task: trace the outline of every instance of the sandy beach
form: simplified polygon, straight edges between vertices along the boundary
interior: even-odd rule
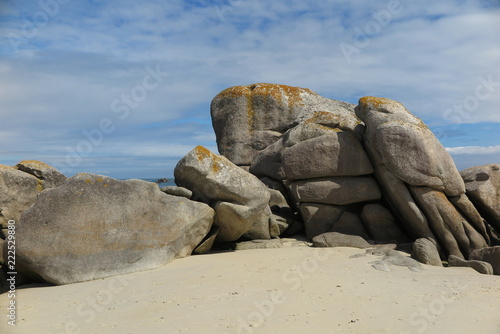
[[[17,327],[8,326],[5,316],[0,325],[1,333],[225,333],[467,333],[500,334],[500,281],[498,276],[481,275],[469,268],[440,268],[423,265],[422,272],[414,272],[405,267],[391,266],[389,272],[375,270],[370,263],[381,258],[356,248],[326,248],[288,247],[290,248],[246,250],[200,255],[176,260],[158,269],[94,281],[60,286],[29,286],[17,290]],[[0,305],[7,305],[7,294],[1,294]]]

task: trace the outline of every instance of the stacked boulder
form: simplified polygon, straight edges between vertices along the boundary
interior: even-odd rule
[[[361,144],[364,126],[354,113],[354,105],[326,98],[306,89],[281,85],[263,84],[254,85],[233,87],[225,90],[215,97],[211,105],[211,113],[220,153],[258,177],[267,185],[282,192],[290,206],[301,214],[307,236],[311,239],[320,234],[328,232],[338,232],[357,235],[382,242],[393,241],[403,241],[407,239],[388,210],[380,204],[381,194],[377,183],[373,176],[373,167]]]
[[[499,233],[498,167],[484,167],[489,171],[470,171],[461,176],[448,153],[422,121],[414,116],[399,102],[381,98],[365,97],[360,99],[358,106],[325,98],[307,89],[271,84],[255,84],[228,88],[215,97],[210,107],[219,152],[237,165],[255,175],[270,188],[279,190],[288,202],[288,206],[302,216],[307,236],[311,238],[326,232],[338,232],[357,235],[371,241],[404,243],[421,238],[426,247],[415,247],[417,255],[438,265],[437,253],[445,260],[451,255],[457,264],[457,259],[468,259],[474,251],[475,259],[479,256],[477,251],[494,245]],[[467,195],[463,177],[468,184]],[[421,253],[428,248],[432,254]]]
[[[406,229],[416,238],[431,238],[439,242],[446,255],[452,255],[467,259],[472,251],[488,246],[489,239],[483,219],[465,194],[465,185],[450,155],[423,122],[412,114],[400,103],[389,99],[370,97],[360,98],[359,104],[356,108],[356,114],[365,123],[367,130],[364,139],[364,145],[374,166],[376,175],[387,199],[391,203],[393,210],[405,225]]]

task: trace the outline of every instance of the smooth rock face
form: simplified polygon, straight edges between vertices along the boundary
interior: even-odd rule
[[[213,222],[214,212],[209,206],[180,197],[164,194],[155,184],[140,180],[119,181],[108,177],[92,174],[80,173],[67,180],[62,186],[43,191],[34,205],[24,212],[16,231],[18,271],[32,277],[39,277],[48,282],[56,284],[66,284],[96,279],[155,268],[166,264],[175,258],[185,257],[191,253],[209,231]]]
[[[487,262],[491,265],[493,269],[494,275],[500,275],[500,246],[496,246],[494,247],[488,247],[481,249],[476,250],[470,254],[469,260],[475,260]]]
[[[7,228],[8,222],[9,220],[13,220],[17,223],[19,223],[22,212],[35,202],[39,193],[43,190],[43,182],[34,176],[11,167],[0,165],[0,224],[2,229]]]
[[[336,131],[330,134],[303,141],[285,150],[282,158],[285,175],[288,180],[318,178],[332,176],[352,176],[365,175],[373,173],[373,169],[367,156],[361,145],[360,141],[352,133],[345,131]]]
[[[198,146],[179,161],[174,171],[175,181],[178,185],[193,191],[193,196],[213,207],[216,213],[214,223],[221,228],[215,241],[220,242],[234,241],[246,234],[253,239],[270,239],[269,224],[271,212],[269,206],[270,194],[267,188],[258,178],[235,165],[226,158],[215,154],[203,147]]]
[[[422,263],[434,266],[442,267],[442,263],[439,254],[436,243],[433,239],[429,238],[419,238],[413,243],[413,247],[412,257]]]
[[[345,211],[345,207],[314,203],[301,203],[299,207],[303,218],[306,232],[308,238],[312,239],[316,236],[327,232],[331,232],[333,226],[340,218]]]
[[[313,111],[327,111],[339,115],[339,126],[353,130],[359,125],[359,121],[353,114],[354,105],[325,98],[307,89],[274,84],[259,83],[246,86],[237,86],[226,89],[217,95],[211,103],[211,113],[213,126],[216,134],[219,152],[237,165],[250,165],[256,154],[280,138],[284,132],[303,117],[308,117]]]
[[[172,186],[167,186],[160,188],[161,191],[169,195],[184,197],[188,199],[191,199],[192,195],[193,195],[191,190],[182,187]]]
[[[368,242],[361,237],[360,236],[348,235],[335,232],[329,232],[317,236],[313,238],[313,247],[346,247],[363,248],[367,248],[371,246]]]
[[[370,177],[335,177],[333,178],[326,178],[303,180],[295,182],[290,185],[290,191],[292,195],[297,202],[311,202],[338,205],[346,205],[364,202],[375,201],[381,199],[381,193],[375,180]]]
[[[360,217],[367,231],[373,240],[384,243],[395,241],[398,243],[404,243],[409,242],[409,239],[403,231],[390,211],[380,204],[368,204],[363,207]]]
[[[22,171],[33,175],[39,179],[44,181],[43,182],[44,189],[55,187],[62,185],[65,181],[68,178],[53,167],[40,161],[32,160],[27,161],[22,161],[17,164],[16,168]]]
[[[466,194],[481,214],[494,229],[500,234],[500,165],[496,164],[473,167],[462,171],[461,174],[465,182],[466,190]]]
[[[430,237],[438,241],[447,254],[466,258],[472,250],[488,246],[489,238],[481,218],[466,196],[464,183],[454,164],[453,159],[423,122],[408,111],[401,103],[387,99],[368,96],[361,98],[355,110],[358,117],[365,122],[366,130],[364,146],[375,170],[375,174],[385,195],[398,215],[398,219],[406,224],[406,228],[414,238]]]
[[[366,124],[366,143],[379,153],[378,159],[397,177],[409,185],[418,186],[424,186],[445,192],[448,196],[459,196],[465,192],[464,183],[457,170],[451,156],[424,123],[412,114],[399,102],[387,99],[367,96],[360,99],[359,104],[355,109],[356,115]]]
[[[336,232],[344,234],[352,235],[356,235],[361,237],[366,240],[370,239],[364,227],[358,214],[346,211],[342,215],[338,221],[334,223],[330,231],[332,232]]]
[[[488,263],[483,261],[473,260],[465,260],[456,256],[452,255],[450,255],[448,259],[448,263],[450,267],[468,267],[472,268],[478,272],[482,274],[493,275],[493,267]]]
[[[438,236],[439,240],[449,254],[464,258],[467,258],[473,250],[483,248],[489,246],[480,233],[476,231],[448,199],[444,193],[425,187],[410,187],[412,194],[428,218],[429,224]]]

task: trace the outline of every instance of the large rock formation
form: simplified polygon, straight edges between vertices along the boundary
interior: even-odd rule
[[[202,146],[198,146],[181,159],[174,170],[175,182],[180,186],[187,188],[193,192],[194,197],[210,205],[215,211],[215,224],[221,228],[215,241],[220,242],[234,241],[244,236],[250,239],[270,239],[270,226],[271,214],[269,203],[271,195],[267,187],[254,176],[235,165],[226,158],[213,153]]]
[[[156,184],[140,180],[119,181],[108,177],[93,174],[81,173],[72,177],[59,187],[43,191],[34,205],[24,212],[16,231],[17,246],[16,251],[18,272],[33,278],[40,278],[53,284],[64,284],[84,281],[155,268],[166,264],[174,259],[189,255],[207,234],[212,224],[214,213],[209,206],[180,197],[164,194]]]
[[[481,214],[496,231],[499,236],[500,234],[500,165],[496,164],[491,164],[489,165],[479,166],[466,169],[461,172],[461,175],[465,181],[466,193],[472,202]]]
[[[465,185],[451,157],[437,139],[421,120],[414,116],[400,103],[388,99],[372,97],[360,98],[359,104],[356,108],[356,114],[364,122],[367,129],[364,139],[364,145],[370,157],[378,180],[393,209],[405,224],[407,229],[417,238],[429,237],[437,240],[447,253],[460,257],[468,257],[473,250],[488,246],[489,239],[483,220],[465,194]]]
[[[237,165],[244,165],[249,166],[252,162],[254,157],[262,150],[278,140],[289,128],[297,124],[299,120],[310,117],[314,111],[327,111],[339,116],[339,127],[353,130],[359,125],[359,121],[355,118],[352,112],[354,106],[344,102],[328,99],[317,94],[308,89],[272,84],[260,83],[246,86],[237,86],[226,89],[217,95],[212,101],[211,110],[213,125],[217,138],[219,152]]]
[[[364,126],[356,116],[352,105],[322,97],[309,90],[301,88],[267,84],[254,84],[256,85],[232,87],[217,95],[212,102],[212,117],[220,152],[234,163],[243,166],[250,165],[248,170],[269,184],[273,182],[282,184],[282,188],[277,187],[289,201],[290,206],[302,215],[308,237],[312,238],[322,233],[337,231],[358,233],[366,238],[370,238],[359,218],[363,204],[380,201],[381,197],[380,190],[373,176],[373,168],[361,142]],[[344,219],[339,220],[345,212]]]

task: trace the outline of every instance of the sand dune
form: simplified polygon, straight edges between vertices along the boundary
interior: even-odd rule
[[[17,291],[18,322],[16,327],[8,326],[5,317],[0,324],[1,333],[201,333],[436,333],[500,333],[500,277],[481,275],[468,268],[443,268],[424,266],[422,272],[414,272],[405,267],[392,266],[390,272],[375,270],[370,263],[379,259],[375,254],[350,258],[365,251],[353,248],[316,249],[307,247],[249,250],[194,256],[177,260],[159,269],[77,284],[22,288]],[[0,305],[6,305],[7,295],[0,295]]]

